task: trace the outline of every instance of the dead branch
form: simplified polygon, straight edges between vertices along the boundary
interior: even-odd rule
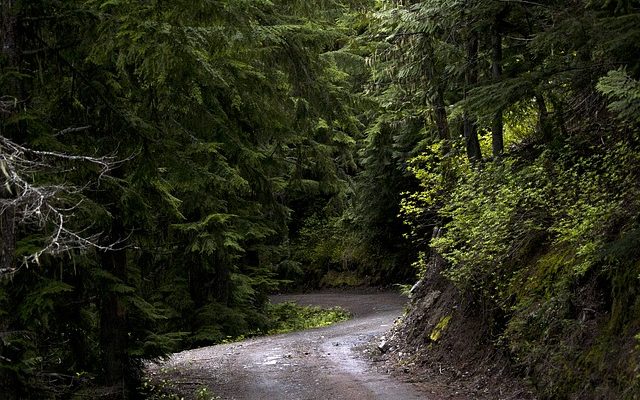
[[[98,166],[98,180],[115,167],[129,159],[119,160],[113,155],[97,157],[72,155],[58,152],[34,150],[20,145],[0,135],[0,194],[0,215],[12,215],[15,225],[29,226],[41,230],[52,226],[52,234],[46,239],[44,247],[30,255],[24,257],[20,265],[14,263],[6,264],[0,270],[0,276],[15,273],[20,267],[39,263],[43,254],[57,255],[75,250],[82,251],[93,248],[102,251],[111,251],[121,247],[127,238],[105,245],[100,243],[99,238],[100,234],[86,234],[89,228],[78,231],[69,228],[69,222],[83,201],[82,193],[91,183],[87,182],[83,188],[65,183],[49,184],[36,183],[34,176],[55,174],[59,176],[66,170],[63,164],[76,163]],[[61,132],[72,132],[89,129],[89,127],[67,128]]]

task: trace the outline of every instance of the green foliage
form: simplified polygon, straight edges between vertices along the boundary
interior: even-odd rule
[[[637,323],[637,303],[628,296],[638,290],[637,263],[640,255],[634,250],[639,244],[637,235],[638,181],[627,172],[640,167],[637,148],[628,142],[620,142],[603,150],[599,147],[586,148],[568,141],[560,151],[543,151],[532,161],[513,158],[462,173],[446,204],[440,208],[440,214],[446,222],[445,234],[430,243],[450,263],[443,273],[463,291],[472,294],[488,313],[509,317],[506,326],[494,326],[499,333],[504,328],[504,337],[520,363],[534,368],[536,378],[545,383],[549,378],[561,384],[546,386],[542,393],[550,398],[585,389],[576,385],[591,373],[610,374],[607,363],[618,363],[613,356],[607,361],[598,357],[622,337],[629,337]],[[598,276],[611,291],[609,318],[600,322],[601,332],[593,346],[583,349],[563,338],[589,334],[580,319],[594,307],[602,307],[599,299],[576,293],[577,288],[593,279]],[[632,357],[606,390],[622,393],[637,360]]]
[[[419,255],[414,267],[422,276],[434,251],[448,262],[442,273],[481,311],[493,340],[504,345],[540,390],[542,398],[637,398],[637,354],[626,355],[638,326],[637,302],[631,298],[638,289],[637,270],[638,182],[634,172],[640,165],[638,155],[637,85],[638,61],[629,55],[638,53],[637,2],[560,2],[545,4],[530,2],[466,2],[422,1],[405,3],[382,2],[371,29],[380,36],[373,63],[371,93],[381,107],[380,119],[369,124],[372,140],[386,121],[400,137],[403,123],[418,117],[418,137],[404,161],[420,186],[404,190],[400,212]],[[496,131],[496,115],[503,131],[506,154],[490,159],[468,161],[463,152],[469,145],[465,120],[477,127],[482,154],[487,154]],[[389,142],[371,147],[381,153],[391,147]],[[388,176],[388,171],[371,166],[375,176]],[[472,43],[477,43],[477,55],[469,51]],[[496,58],[496,42],[501,56]]]
[[[292,302],[284,302],[286,303],[268,304],[266,311],[267,315],[272,322],[268,330],[268,334],[278,334],[307,329],[317,328],[326,326],[349,319],[350,315],[347,311],[339,307],[325,309],[318,307],[304,306],[300,306]]]
[[[608,109],[618,117],[622,121],[638,126],[640,123],[640,82],[630,77],[624,69],[609,71],[607,75],[601,78],[596,86],[599,91],[612,101],[608,105]]]
[[[336,217],[329,220],[314,214],[305,220],[297,235],[296,240],[292,244],[292,259],[296,260],[299,266],[296,275],[288,275],[292,279],[317,284],[329,273],[333,270],[340,270],[350,271],[354,270],[354,265],[349,265],[351,260],[346,256],[352,243],[348,240],[347,233],[341,226],[340,222]]]
[[[370,283],[368,277],[364,277],[356,271],[341,271],[329,270],[321,279],[319,284],[322,287],[334,288],[357,287],[365,286]]]
[[[444,274],[484,309],[494,332],[550,398],[589,393],[590,388],[631,398],[638,384],[627,384],[638,368],[633,356],[620,362],[623,350],[606,353],[605,348],[623,349],[638,332],[639,193],[638,100],[640,26],[637,1],[486,2],[482,1],[217,1],[40,0],[2,3],[7,29],[0,58],[1,134],[32,149],[76,155],[114,155],[119,161],[108,173],[81,163],[52,162],[51,168],[25,169],[33,182],[65,187],[56,202],[70,209],[69,227],[108,251],[87,250],[85,241],[58,257],[46,256],[0,283],[0,384],[9,398],[65,398],[99,385],[136,387],[142,363],[184,347],[215,343],[257,332],[303,327],[345,317],[340,313],[267,305],[267,294],[283,283],[387,283],[411,279],[417,269],[423,274],[432,251],[437,251],[449,262]],[[53,228],[15,222],[15,259],[38,251]],[[482,158],[502,134],[506,152]],[[481,154],[470,156],[472,137],[477,136]],[[3,202],[15,194],[2,188]],[[9,220],[3,207],[0,220]]]
[[[3,3],[3,16],[15,12],[21,57],[12,66],[2,50],[0,80],[3,90],[10,87],[20,107],[2,108],[1,133],[37,150],[79,154],[113,155],[119,160],[113,170],[99,175],[94,166],[63,166],[61,174],[41,172],[33,180],[70,187],[64,206],[80,201],[69,224],[111,251],[89,251],[81,246],[57,258],[40,259],[40,264],[0,283],[2,310],[17,310],[16,314],[0,312],[0,334],[15,332],[0,349],[0,385],[8,383],[9,398],[64,398],[93,386],[127,386],[122,393],[135,390],[142,362],[188,346],[215,343],[266,329],[269,320],[263,313],[268,294],[282,283],[276,275],[282,268],[297,269],[301,263],[291,257],[291,245],[303,220],[314,210],[334,219],[345,207],[349,176],[356,168],[353,154],[361,123],[356,117],[361,101],[351,90],[356,84],[350,74],[363,76],[364,58],[347,48],[346,35],[352,32],[346,14],[367,2],[193,1],[161,2],[39,0],[19,3],[11,13]],[[28,227],[18,224],[16,255],[27,255],[38,249],[50,227]]]

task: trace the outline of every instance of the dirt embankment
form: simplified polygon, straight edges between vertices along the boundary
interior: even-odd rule
[[[446,393],[450,398],[488,400],[531,400],[536,399],[531,390],[514,371],[510,360],[493,345],[485,315],[470,300],[465,298],[441,273],[445,261],[434,254],[430,260],[428,272],[412,289],[411,300],[407,306],[408,311],[384,339],[384,352],[370,352],[372,360],[387,367],[395,376],[402,375],[426,393]]]

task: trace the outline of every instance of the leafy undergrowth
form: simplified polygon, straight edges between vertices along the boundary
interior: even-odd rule
[[[142,383],[140,390],[146,400],[185,400],[185,395],[177,393],[177,389],[175,383],[169,380],[165,380],[157,381],[150,378],[145,378]],[[188,397],[195,400],[218,400],[222,398],[213,393],[205,386],[200,386],[193,391]]]
[[[346,320],[350,318],[350,313],[344,309],[340,307],[323,308],[315,306],[304,306],[298,305],[292,302],[283,302],[285,303],[269,304],[267,307],[267,315],[272,324],[266,334],[277,334],[322,327]]]
[[[468,372],[473,366],[464,365],[464,361],[477,358],[482,366],[492,367],[484,359],[507,358],[509,363],[500,362],[500,369],[514,367],[529,381],[537,397],[543,399],[640,399],[640,348],[636,337],[640,331],[640,182],[637,174],[627,173],[640,168],[637,139],[622,139],[605,150],[576,139],[566,139],[560,149],[537,151],[523,149],[496,163],[461,171],[455,187],[450,190],[447,204],[439,210],[445,226],[436,232],[431,242],[432,252],[418,263],[425,289],[416,293],[415,308],[405,321],[404,331],[399,334],[398,347],[417,359],[399,358],[404,362],[419,364],[434,363],[461,365],[453,374]],[[471,383],[475,391],[489,390],[493,382]],[[443,330],[439,323],[450,315],[451,319]],[[484,347],[495,347],[493,354]],[[440,260],[437,269],[433,259]]]

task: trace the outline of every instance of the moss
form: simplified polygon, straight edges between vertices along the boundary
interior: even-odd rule
[[[635,319],[640,318],[640,278],[638,275],[640,272],[640,262],[632,266],[620,265],[611,272],[611,295],[612,299],[611,316],[608,327],[611,333],[617,332],[627,323]]]
[[[538,294],[542,294],[548,298],[552,296],[551,289],[560,286],[565,286],[570,280],[572,270],[571,266],[576,257],[575,250],[567,246],[553,247],[547,252],[529,263],[529,265],[522,269],[521,274],[526,277],[524,281],[515,281],[511,288],[511,294],[519,297],[521,301],[526,301],[526,298]]]
[[[530,372],[541,398],[633,399],[640,398],[640,352],[634,337],[640,330],[640,265],[635,259],[616,262],[610,258],[603,259],[585,276],[577,276],[574,267],[581,263],[571,246],[557,244],[527,263],[510,285],[511,295],[516,298],[505,333],[510,348],[519,364]]]
[[[450,321],[452,317],[451,315],[447,315],[441,319],[432,331],[430,335],[430,340],[436,342],[434,341],[438,341],[448,326]]]

